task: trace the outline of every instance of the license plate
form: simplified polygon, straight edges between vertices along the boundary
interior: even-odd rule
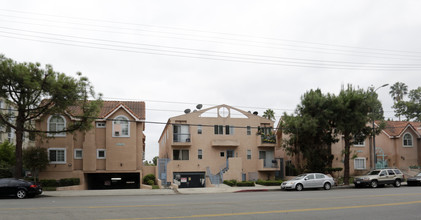
[[[362,182],[358,181],[357,180],[357,184],[360,184]]]

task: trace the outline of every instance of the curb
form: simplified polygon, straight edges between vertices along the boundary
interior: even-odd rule
[[[248,189],[244,190],[234,191],[234,193],[247,192],[257,192],[266,191],[270,191],[267,189]]]

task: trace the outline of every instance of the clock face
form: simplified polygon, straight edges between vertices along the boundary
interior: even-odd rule
[[[220,108],[219,109],[219,116],[225,118],[229,116],[229,111],[226,107],[222,107]]]

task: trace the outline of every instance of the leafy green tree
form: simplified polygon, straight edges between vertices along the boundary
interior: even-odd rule
[[[417,121],[421,121],[421,87],[416,88],[418,89],[414,89],[410,91],[408,97],[409,97],[409,101],[398,101],[398,102],[394,104],[393,108],[395,109],[396,116],[405,116],[406,119],[412,121],[410,120]]]
[[[15,160],[15,146],[7,141],[6,141],[1,144],[0,145],[0,168],[9,168],[13,166],[14,166]]]
[[[152,160],[154,166],[157,166],[158,161],[159,157],[157,156],[155,156]]]
[[[296,107],[295,115],[287,115],[285,112],[282,121],[281,126],[283,133],[288,135],[288,138],[283,140],[283,145],[290,154],[297,155],[297,159],[302,155],[306,162],[304,169],[308,171],[323,172],[327,167],[331,167],[333,156],[331,153],[331,145],[338,141],[335,137],[333,120],[335,115],[331,95],[323,95],[320,89],[312,90],[304,94],[301,98],[301,104]]]
[[[273,110],[271,109],[267,109],[263,114],[263,116],[261,116],[270,120],[275,120],[275,114]]]
[[[335,114],[334,125],[337,133],[342,135],[344,142],[344,183],[349,184],[349,174],[350,147],[361,135],[366,136],[372,134],[373,131],[370,125],[372,120],[370,113],[373,112],[380,112],[372,109],[376,106],[378,106],[378,102],[377,95],[372,91],[365,91],[361,89],[355,89],[350,85],[348,85],[347,89],[342,89],[338,96],[334,97],[335,103],[332,105],[335,106]],[[377,103],[375,106],[373,102]]]
[[[14,129],[16,136],[16,167],[14,175],[17,179],[22,176],[22,138],[24,132],[44,134],[49,132],[35,129],[31,121],[36,119],[43,115],[49,115],[65,112],[70,106],[77,105],[82,110],[78,115],[78,119],[69,124],[65,130],[55,132],[71,132],[77,130],[86,130],[91,128],[93,121],[99,110],[101,102],[101,95],[94,101],[87,101],[90,97],[95,99],[95,94],[93,88],[87,78],[78,73],[79,78],[74,78],[53,70],[52,66],[46,65],[43,69],[39,63],[19,63],[0,54],[0,97],[5,99],[10,104],[16,107],[16,114],[0,113],[0,121],[4,124]]]
[[[38,147],[30,147],[23,150],[23,163],[26,168],[30,169],[33,175],[35,182],[37,182],[39,172],[45,169],[49,163],[47,149]]]

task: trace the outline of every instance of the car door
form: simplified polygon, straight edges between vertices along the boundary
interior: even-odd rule
[[[387,184],[388,179],[388,175],[386,170],[382,170],[379,174],[378,181],[378,183],[384,185],[382,184]]]
[[[7,193],[6,194],[7,190],[7,185],[8,179],[0,179],[0,195],[6,195]]]
[[[321,174],[315,174],[316,179],[315,180],[315,187],[323,187],[323,186],[325,179],[325,175]]]
[[[387,172],[387,184],[393,184],[394,182],[394,180],[396,176],[395,172],[391,169],[388,169]]]
[[[316,186],[316,182],[314,174],[309,174],[305,177],[304,182],[304,188],[314,188]]]

